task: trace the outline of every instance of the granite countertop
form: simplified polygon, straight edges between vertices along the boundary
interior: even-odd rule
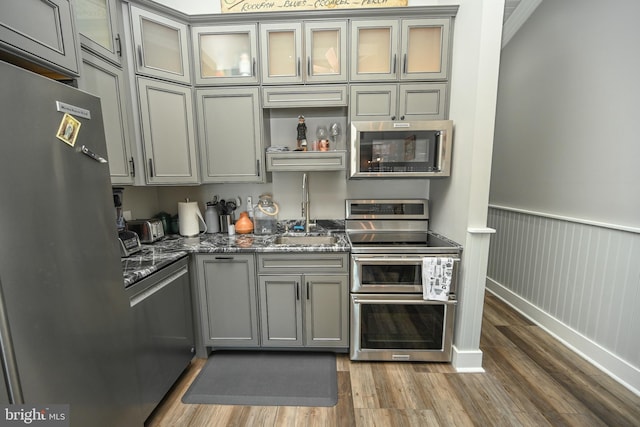
[[[287,223],[279,224],[280,232],[272,235],[237,234],[233,236],[221,233],[211,234],[202,234],[196,237],[184,237],[177,235],[170,235],[159,241],[152,244],[143,244],[141,251],[126,258],[121,258],[125,287],[129,286],[176,261],[192,253],[222,253],[293,252],[346,252],[350,250],[350,245],[344,230],[344,221],[318,221],[318,225],[311,234],[330,234],[336,237],[337,242],[333,244],[315,245],[291,245],[275,244],[276,239],[285,233],[285,229],[290,228]]]

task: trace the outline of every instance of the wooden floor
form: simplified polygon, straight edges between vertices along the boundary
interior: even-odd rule
[[[347,355],[338,356],[338,376],[339,398],[336,407],[263,407],[181,404],[181,397],[204,364],[204,360],[196,360],[149,420],[148,427],[211,426],[351,426],[365,427],[380,426],[524,426],[640,426],[640,398],[564,347],[539,328],[515,312],[494,296],[487,295],[485,305],[481,341],[485,374],[457,374],[449,364],[350,362]]]

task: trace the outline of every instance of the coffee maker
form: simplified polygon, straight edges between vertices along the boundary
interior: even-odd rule
[[[120,246],[121,257],[127,257],[141,250],[141,245],[138,234],[126,229],[126,224],[123,211],[123,202],[122,204],[124,188],[122,187],[113,187],[113,197],[116,214],[116,224]]]

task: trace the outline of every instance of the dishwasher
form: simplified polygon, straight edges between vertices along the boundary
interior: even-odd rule
[[[140,390],[140,405],[145,419],[149,416],[192,360],[195,350],[191,294],[187,256],[165,267],[126,289],[129,298],[135,324],[135,345],[138,379]]]

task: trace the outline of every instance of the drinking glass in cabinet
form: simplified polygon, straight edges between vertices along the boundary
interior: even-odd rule
[[[251,54],[251,44],[248,34],[204,34],[200,36],[200,72],[202,77],[248,76],[252,75]]]

